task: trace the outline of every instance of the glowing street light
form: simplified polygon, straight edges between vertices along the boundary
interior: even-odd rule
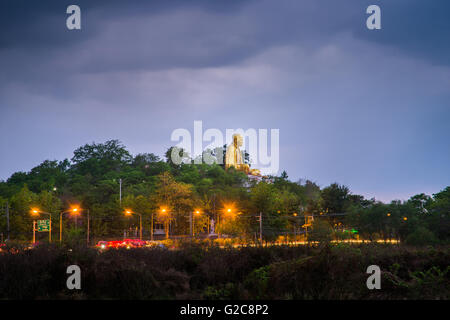
[[[387,216],[390,217],[391,215],[391,213],[387,213]]]
[[[238,209],[236,207],[234,203],[225,203],[223,209],[221,210],[224,216],[227,216],[232,218],[238,213]]]
[[[79,216],[81,210],[79,207],[73,206],[72,205],[71,209],[64,211],[60,213],[60,244],[62,241],[62,222],[63,214],[68,213],[69,213],[76,218]],[[87,240],[89,243],[89,210],[88,212],[88,222],[87,226],[88,230],[87,231]],[[77,223],[77,220],[76,221]]]
[[[196,209],[193,213],[191,212],[190,215],[190,229],[191,237],[194,236],[194,218],[193,214],[194,213],[195,216],[199,216],[201,213],[202,212],[198,209]]]
[[[403,220],[406,221],[409,219],[407,217],[403,217]]]
[[[294,219],[294,242],[296,238],[296,229],[297,219]],[[293,213],[293,217],[297,217],[298,214],[295,212]]]
[[[128,216],[132,216],[130,215],[135,214],[139,215],[140,221],[140,230],[139,228],[140,235],[140,239],[142,242],[142,214],[136,213],[129,209],[125,209],[125,215]]]
[[[169,219],[164,219],[164,226],[166,239],[168,239],[169,235]],[[160,209],[159,211],[161,216],[168,217],[169,211],[167,208],[168,207],[160,207]]]

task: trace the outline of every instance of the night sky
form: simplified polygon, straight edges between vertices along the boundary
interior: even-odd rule
[[[0,179],[6,180],[14,171],[27,171],[45,160],[71,158],[74,149],[87,143],[118,139],[134,154],[148,152],[162,155],[172,144],[170,137],[173,129],[186,128],[192,132],[194,120],[202,120],[204,128],[280,129],[280,171],[286,170],[291,180],[308,178],[323,186],[336,182],[347,185],[355,193],[385,201],[408,198],[418,193],[434,194],[450,184],[450,2],[421,0],[355,1],[317,0],[166,0],[156,1],[110,0],[36,1],[2,0],[0,7]],[[81,6],[82,30],[69,31],[66,27],[66,9],[71,3]],[[382,30],[366,29],[366,8],[372,4],[380,5],[382,12]]]

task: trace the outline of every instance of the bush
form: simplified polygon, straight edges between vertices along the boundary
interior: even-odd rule
[[[186,243],[176,250],[166,250],[158,248],[122,249],[113,249],[102,252],[92,248],[42,245],[30,250],[19,246],[0,252],[0,299],[296,299],[449,299],[450,283],[450,252],[448,247],[420,248],[373,244],[368,245],[328,244],[321,248],[306,246],[288,246],[225,248],[199,241],[198,245],[194,243]],[[75,293],[66,288],[66,267],[72,264],[80,266],[82,273],[82,290]],[[366,286],[366,267],[373,264],[378,265],[382,268],[382,290],[368,290]]]

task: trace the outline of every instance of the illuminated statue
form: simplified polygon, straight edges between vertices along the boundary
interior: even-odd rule
[[[257,176],[261,176],[260,170],[256,169],[250,169],[250,166],[244,162],[243,154],[240,148],[243,144],[243,137],[238,134],[233,134],[233,143],[230,144],[226,150],[225,167],[227,169],[233,166],[236,170],[244,172],[251,175]]]

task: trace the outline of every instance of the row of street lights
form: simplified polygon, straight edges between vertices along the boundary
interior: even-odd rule
[[[135,214],[139,216],[139,224],[140,224],[139,228],[140,240],[142,240],[142,214],[134,212],[133,210],[129,209],[125,209],[124,213],[126,217],[127,216],[131,216]],[[195,220],[194,217],[197,217],[201,215],[201,210],[197,209],[193,212],[192,211],[189,217],[190,217],[190,232],[192,237],[194,234],[194,224]],[[163,215],[167,215],[169,213],[167,208],[163,207],[158,211]],[[153,240],[153,215],[152,213],[151,220],[151,240]],[[229,212],[231,212],[231,209],[228,209]],[[166,231],[166,237],[167,235],[167,229]]]
[[[59,218],[60,226],[59,225],[60,232],[59,241],[62,243],[63,215],[69,213],[76,218],[80,213],[80,212],[84,210],[78,207],[73,207],[68,210],[60,212],[60,220]],[[43,214],[48,215],[49,217],[49,242],[52,242],[52,214],[47,212],[42,211],[37,208],[31,208],[31,215],[36,218]],[[125,216],[138,215],[140,220],[139,233],[139,237],[142,241],[142,214],[137,213],[130,209],[125,209],[124,212]],[[193,235],[194,221],[193,213],[197,217],[201,215],[201,210],[197,209],[190,214],[190,227],[191,235]],[[87,209],[87,244],[89,244],[90,226],[89,209]],[[36,220],[33,220],[33,245],[36,241],[35,235],[36,227]],[[167,208],[161,207],[159,212],[163,215],[167,215],[169,212]],[[153,215],[152,213],[151,226],[151,240],[153,240]],[[229,208],[225,210],[230,214],[233,210]]]
[[[63,224],[62,226],[63,216],[64,214],[69,213],[74,216],[75,216],[75,219],[83,209],[81,209],[78,207],[72,207],[71,209],[61,212],[60,213],[60,217],[59,221],[60,223],[59,230],[60,228],[60,234],[59,241],[61,244],[62,240],[62,232]],[[32,208],[31,210],[31,214],[33,217],[37,217],[42,214],[48,215],[49,217],[49,242],[51,242],[52,226],[52,214],[47,212],[42,211],[37,208]],[[87,242],[89,245],[90,227],[89,209],[87,209]],[[33,220],[33,243],[35,243],[36,220]]]
[[[83,209],[74,206],[68,210],[60,212],[59,227],[60,234],[59,241],[62,242],[62,231],[63,227],[62,223],[63,219],[63,215],[69,213],[76,218],[80,213]],[[53,241],[52,240],[52,214],[47,212],[42,211],[37,208],[31,208],[31,214],[33,217],[37,217],[42,214],[49,215],[49,242]],[[190,233],[192,237],[194,235],[194,231],[195,217],[199,217],[202,213],[200,209],[196,209],[195,211],[191,212],[189,216],[190,220]],[[142,242],[142,214],[137,213],[130,209],[125,209],[124,212],[125,216],[131,216],[134,214],[139,216],[139,237]],[[87,209],[87,244],[89,244],[90,230],[90,226],[89,209]],[[232,206],[227,206],[221,211],[229,215],[235,211]],[[159,211],[162,216],[170,214],[166,207],[161,207]],[[33,220],[33,243],[35,243],[36,220]],[[153,240],[153,214],[152,212],[151,223],[151,240]],[[401,219],[406,222],[409,219],[405,216]],[[390,217],[392,213],[387,213],[385,216]],[[293,217],[297,217],[297,213],[293,213]],[[168,235],[168,230],[166,228],[166,234],[166,238]]]

